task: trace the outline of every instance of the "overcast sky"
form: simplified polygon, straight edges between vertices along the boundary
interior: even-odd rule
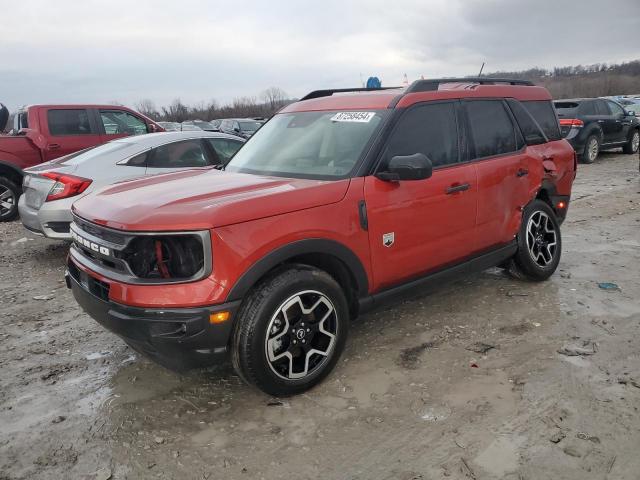
[[[476,74],[484,60],[488,71],[625,61],[640,58],[640,0],[341,0],[290,1],[106,0],[0,0],[0,101],[12,108],[29,103],[118,101],[130,105],[146,97],[162,106],[177,97],[188,103],[215,99],[222,104],[236,96],[257,95],[268,86],[278,86],[295,98],[317,88],[359,86],[361,76],[377,75],[388,86],[400,84],[405,72],[411,80],[423,75],[429,77]]]

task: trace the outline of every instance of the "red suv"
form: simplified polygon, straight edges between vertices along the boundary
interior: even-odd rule
[[[80,305],[102,325],[120,335],[131,347],[170,368],[181,369],[215,363],[229,354],[238,373],[248,382],[273,395],[291,395],[310,388],[331,372],[345,344],[350,318],[408,289],[441,282],[450,276],[499,265],[521,278],[544,280],[556,270],[561,254],[560,222],[565,218],[576,169],[575,151],[561,136],[551,97],[545,89],[522,81],[480,78],[470,79],[419,80],[405,89],[318,90],[280,111],[241,148],[224,170],[194,170],[121,183],[80,199],[74,204],[73,243],[69,253],[67,281]]]

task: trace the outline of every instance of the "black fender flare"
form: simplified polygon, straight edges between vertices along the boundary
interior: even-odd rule
[[[297,256],[308,254],[326,254],[334,257],[343,263],[355,279],[357,291],[360,296],[368,295],[368,277],[365,269],[361,261],[353,251],[342,243],[332,240],[320,238],[313,238],[296,241],[282,246],[270,252],[255,263],[243,273],[230,290],[227,301],[239,300],[266,274],[274,268]]]
[[[16,177],[22,179],[24,176],[25,172],[21,169],[10,163],[2,160],[0,160],[0,176],[5,176],[2,171],[6,169],[12,172]],[[19,182],[19,187],[21,187],[21,182]]]
[[[599,142],[602,144],[604,133],[601,128],[599,124],[595,123],[591,123],[586,129],[586,132],[584,137],[582,138],[585,138],[585,146],[586,144],[586,139],[593,134],[597,134]]]

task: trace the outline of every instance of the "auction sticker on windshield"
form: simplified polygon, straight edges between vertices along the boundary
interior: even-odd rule
[[[331,119],[331,121],[336,122],[357,122],[368,123],[375,116],[375,112],[339,112],[334,115]]]

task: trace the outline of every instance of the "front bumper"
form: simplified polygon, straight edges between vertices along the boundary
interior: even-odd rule
[[[69,259],[65,279],[76,300],[85,311],[100,324],[120,337],[135,350],[167,368],[178,371],[209,366],[220,362],[226,358],[235,314],[241,301],[217,305],[209,307],[164,309],[132,307],[110,301],[108,296],[109,284],[101,281],[80,269]],[[209,320],[211,313],[227,311],[232,314],[224,323],[211,324]]]

